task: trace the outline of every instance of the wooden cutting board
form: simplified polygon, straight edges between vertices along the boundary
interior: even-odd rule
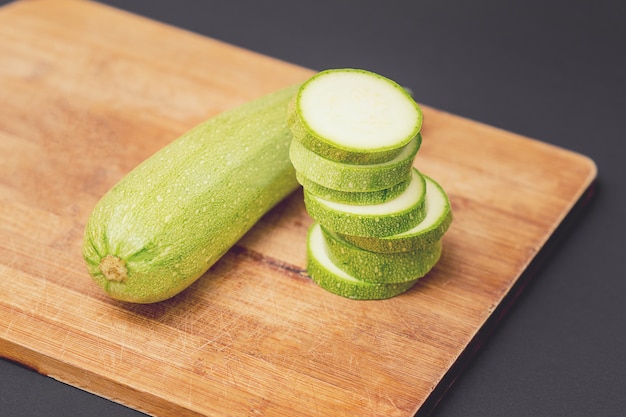
[[[427,412],[458,370],[461,358],[473,351],[483,331],[518,288],[528,266],[597,176],[595,165],[587,157],[426,107],[423,141],[415,166],[441,183],[449,194],[456,219],[444,239],[444,253],[438,266],[411,291],[387,301],[350,301],[319,289],[305,274],[305,233],[310,223],[299,190],[273,210],[193,286],[172,300],[153,305],[129,305],[108,299],[91,280],[81,257],[82,232],[88,215],[101,195],[138,163],[199,122],[231,107],[311,76],[312,71],[97,4],[82,1],[52,0],[16,2],[0,9],[0,317],[0,355],[19,362],[49,376],[156,416],[408,416]]]

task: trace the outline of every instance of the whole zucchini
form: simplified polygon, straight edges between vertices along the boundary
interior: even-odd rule
[[[289,147],[292,136],[287,124],[287,106],[299,87],[295,85],[268,95],[221,114],[202,123],[147,159],[128,174],[100,199],[87,222],[82,251],[90,274],[109,296],[124,301],[138,303],[158,302],[174,296],[198,279],[268,211],[299,186],[289,156]]]

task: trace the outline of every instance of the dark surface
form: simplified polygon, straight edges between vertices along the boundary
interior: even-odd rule
[[[432,413],[432,417],[473,416],[623,416],[626,412],[626,268],[621,267],[625,257],[626,171],[622,160],[626,154],[621,123],[626,112],[626,2],[599,0],[466,1],[462,0],[366,1],[213,1],[118,0],[105,2],[164,22],[310,68],[357,67],[379,72],[410,88],[421,103],[585,154],[597,162],[599,173],[595,197],[547,257],[520,298]],[[83,392],[0,359],[0,416],[138,416],[142,414]]]

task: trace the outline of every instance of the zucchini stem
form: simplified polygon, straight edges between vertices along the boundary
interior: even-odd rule
[[[115,282],[124,282],[128,277],[128,271],[125,262],[121,259],[115,256],[111,255],[107,255],[99,262],[99,270],[103,273],[107,280]]]

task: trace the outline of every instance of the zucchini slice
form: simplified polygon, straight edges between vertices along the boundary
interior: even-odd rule
[[[423,277],[433,268],[440,258],[442,250],[441,240],[415,251],[407,252],[382,253],[363,250],[345,241],[337,234],[322,227],[328,248],[328,254],[333,263],[352,276],[358,277],[364,281],[375,283],[400,283],[417,279]]]
[[[453,216],[449,199],[443,188],[435,180],[423,174],[426,186],[426,216],[421,222],[409,230],[396,234],[377,238],[365,236],[358,236],[341,233],[342,238],[356,246],[366,250],[387,253],[413,251],[419,250],[440,240],[449,228],[453,220]]]
[[[375,204],[379,204],[396,197],[406,190],[411,180],[411,175],[407,174],[406,178],[392,187],[376,191],[364,192],[354,192],[334,190],[316,183],[296,170],[296,177],[298,182],[309,192],[314,195],[323,199],[335,202],[360,205]]]
[[[387,161],[394,158],[419,132],[422,125],[423,115],[420,108],[407,91],[395,82],[378,74],[364,70],[347,68],[325,70],[315,75],[305,82],[290,105],[288,113],[288,122],[296,140],[300,141],[303,145],[326,158],[344,162],[357,163],[375,163]]]
[[[380,237],[402,233],[413,228],[419,224],[426,215],[425,204],[426,187],[424,177],[413,167],[412,178],[406,190],[397,197],[379,204],[361,205],[332,202],[318,197],[304,189],[304,201],[308,214],[317,222],[329,229],[343,234],[367,237]]]
[[[290,158],[297,172],[318,184],[331,189],[348,192],[367,192],[383,190],[395,186],[409,175],[416,155],[421,143],[421,135],[418,135],[407,144],[395,158],[386,162],[371,164],[352,164],[339,162],[328,159],[308,149],[296,140],[292,141],[290,147]]]
[[[318,224],[313,224],[309,229],[307,236],[307,271],[312,280],[319,286],[329,292],[347,298],[359,300],[377,300],[390,298],[405,292],[414,286],[417,280],[399,283],[385,284],[366,282],[351,275],[333,263],[328,254],[328,247],[321,228]]]

